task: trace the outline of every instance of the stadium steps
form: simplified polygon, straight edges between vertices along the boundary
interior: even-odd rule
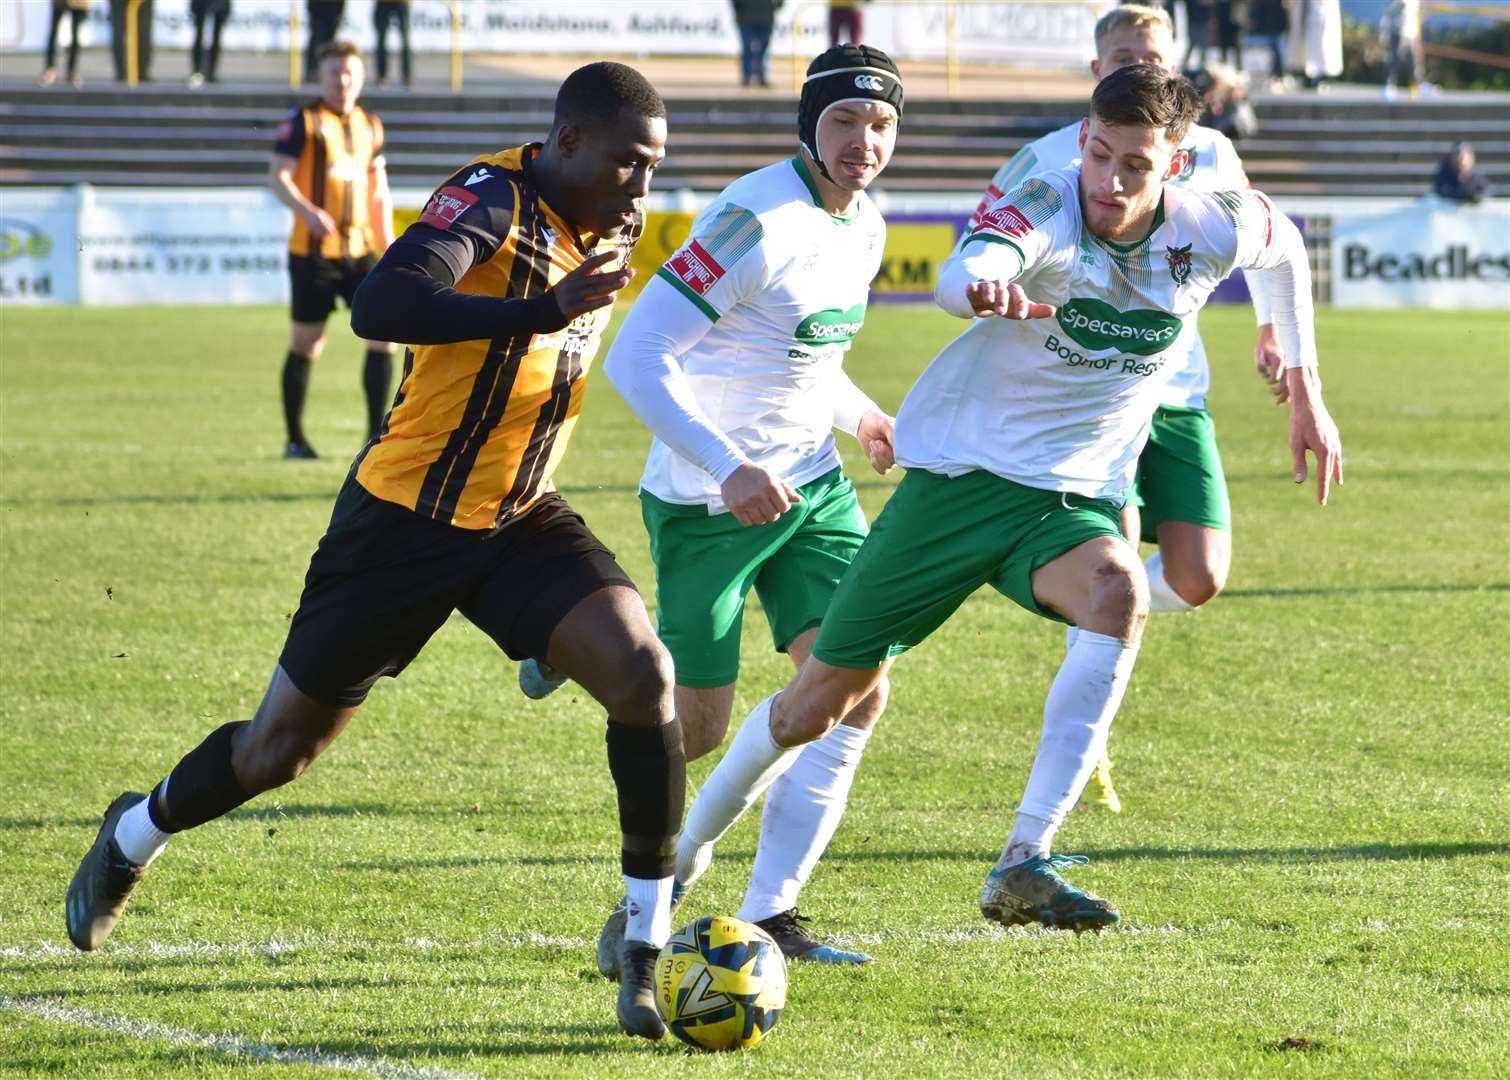
[[[163,84],[127,92],[113,87],[75,91],[13,83],[0,86],[0,184],[256,185],[262,183],[274,130],[293,103],[309,99],[283,90],[218,89],[196,93]],[[1279,195],[1413,195],[1427,191],[1438,160],[1453,141],[1472,140],[1491,185],[1510,191],[1510,151],[1503,96],[1474,100],[1404,102],[1280,95],[1256,100],[1261,131],[1241,146],[1252,182]],[[1060,100],[1002,102],[946,99],[910,101],[901,146],[881,185],[890,191],[977,193],[1002,162],[1030,140],[1083,114],[1083,102]],[[550,123],[551,101],[543,96],[450,95],[372,92],[365,100],[387,124],[390,173],[396,185],[427,188],[473,156],[541,136]],[[668,158],[657,178],[657,187],[716,190],[741,173],[769,163],[794,148],[794,109],[772,98],[698,98],[668,100],[671,137]]]

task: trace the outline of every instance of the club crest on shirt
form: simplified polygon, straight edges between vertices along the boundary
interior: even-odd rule
[[[1178,181],[1186,181],[1190,179],[1197,168],[1198,156],[1198,151],[1193,145],[1192,147],[1182,148],[1186,155],[1186,162],[1184,167],[1176,179]]]
[[[1166,247],[1166,255],[1172,279],[1177,284],[1183,284],[1187,282],[1192,271],[1192,256],[1191,252],[1193,244],[1187,244],[1182,247],[1172,246]]]

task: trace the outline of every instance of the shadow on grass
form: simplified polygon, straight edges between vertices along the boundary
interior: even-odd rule
[[[337,864],[333,868],[344,870],[369,870],[387,872],[434,869],[504,868],[524,866],[546,866],[592,864],[617,865],[614,852],[603,855],[568,855],[542,856],[522,855],[466,856],[430,859],[376,860],[355,861]]]
[[[1386,585],[1359,587],[1328,586],[1263,589],[1226,589],[1221,594],[1221,600],[1284,597],[1417,593],[1448,593],[1503,592],[1510,591],[1510,583],[1484,583],[1465,585]]]
[[[1235,862],[1281,862],[1302,859],[1342,861],[1399,861],[1495,855],[1510,855],[1510,843],[1464,842],[1460,843],[1376,844],[1329,848],[1315,847],[1217,848],[1134,847],[1101,849],[1093,847],[1076,847],[1074,852],[1087,855],[1097,862],[1140,859],[1157,860],[1205,860]],[[863,850],[830,851],[824,858],[824,864],[837,866],[849,863],[892,862],[900,863],[993,860],[996,852],[925,849],[907,851]]]
[[[235,505],[270,503],[285,504],[308,502],[333,503],[339,486],[326,491],[306,492],[157,494],[149,493],[121,494],[85,497],[48,498],[40,497],[10,497],[0,500],[0,508],[42,507],[47,509],[111,506],[160,506]]]
[[[338,804],[314,804],[278,806],[262,805],[238,809],[225,816],[229,820],[275,824],[281,819],[382,817],[387,818],[437,818],[480,819],[486,817],[485,813],[473,812],[469,806],[416,806],[412,804],[387,804],[376,802]],[[56,818],[28,817],[0,818],[0,831],[53,828],[86,828],[98,830],[101,820],[99,816]]]
[[[1097,861],[1148,859],[1280,862],[1301,859],[1340,861],[1402,861],[1510,854],[1510,843],[1462,842],[1463,843],[1375,844],[1331,848],[1313,847],[1279,848],[1237,848],[1229,849],[1197,848],[1139,847],[1104,849],[1089,848],[1084,852]]]

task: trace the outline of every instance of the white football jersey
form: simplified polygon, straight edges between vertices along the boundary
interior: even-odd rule
[[[798,487],[839,466],[833,433],[837,381],[853,391],[841,371],[844,356],[864,322],[870,283],[879,269],[885,243],[885,224],[873,201],[862,192],[851,215],[842,219],[824,210],[805,162],[799,156],[748,174],[731,183],[696,219],[688,241],[657,273],[713,323],[707,334],[679,360],[701,410],[750,460]],[[652,442],[641,487],[665,501],[723,509],[717,482],[703,469],[679,455],[658,438]]]
[[[969,223],[969,230],[977,225],[982,215],[1004,194],[1029,177],[1078,163],[1081,156],[1079,141],[1081,121],[1077,121],[1027,144],[997,171]],[[1173,182],[1191,190],[1211,192],[1245,189],[1249,184],[1241,160],[1230,139],[1213,128],[1193,124],[1183,144],[1189,164]],[[1199,332],[1190,334],[1188,362],[1170,377],[1166,399],[1160,404],[1203,409],[1210,384],[1209,364]]]
[[[1197,314],[1216,285],[1239,266],[1268,269],[1289,258],[1273,238],[1273,208],[1265,196],[1251,189],[1207,194],[1168,185],[1151,234],[1135,245],[1118,245],[1099,240],[1083,228],[1078,192],[1079,166],[1032,177],[995,203],[943,270],[965,274],[956,280],[1017,280],[1030,298],[1057,306],[1055,318],[1029,320],[978,318],[934,360],[908,395],[896,418],[897,463],[951,476],[981,468],[1027,486],[1119,501],[1129,485],[1155,409],[1165,400],[1168,381],[1187,356]]]

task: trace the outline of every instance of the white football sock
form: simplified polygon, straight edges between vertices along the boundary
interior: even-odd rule
[[[1150,612],[1187,612],[1195,609],[1186,601],[1170,586],[1165,578],[1163,564],[1162,553],[1156,549],[1145,561],[1145,569],[1150,589]]]
[[[795,907],[797,897],[831,840],[843,816],[857,767],[872,732],[839,724],[824,737],[804,746],[795,763],[771,784],[763,812],[761,833],[750,884],[737,917],[755,923]]]
[[[1139,646],[1081,629],[1056,678],[1045,701],[1043,729],[1036,756],[1012,834],[997,865],[1001,868],[1049,854],[1054,832],[1077,801],[1088,779],[1104,752],[1111,725],[1129,683]]]
[[[1065,641],[1066,656],[1073,647],[1079,632],[1079,627],[1072,625],[1066,626]]]
[[[698,880],[711,861],[713,845],[799,755],[803,747],[784,748],[775,742],[770,729],[771,706],[776,694],[758,704],[740,727],[722,759],[704,783],[688,812],[678,845],[675,877],[688,888]]]
[[[139,866],[147,866],[162,853],[172,835],[158,829],[150,817],[148,806],[153,795],[149,793],[148,797],[127,810],[118,819],[113,837],[126,859]]]
[[[645,879],[625,875],[626,893],[628,900],[625,940],[645,942],[658,949],[665,945],[671,933],[671,897],[673,878]]]

